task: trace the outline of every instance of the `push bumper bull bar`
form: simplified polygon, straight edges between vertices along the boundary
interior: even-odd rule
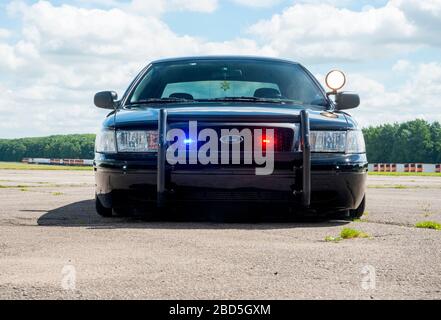
[[[303,175],[302,191],[302,203],[304,207],[309,207],[311,200],[311,157],[310,134],[310,125],[308,112],[306,110],[302,110],[300,114],[301,142],[303,157],[302,171]]]
[[[159,134],[158,140],[157,175],[157,204],[160,208],[165,206],[165,172],[166,168],[165,164],[166,160],[167,133],[167,110],[163,109],[160,109],[159,114],[158,124],[158,128]]]
[[[305,208],[309,207],[311,202],[311,158],[310,135],[310,124],[308,112],[309,111],[303,110],[300,113],[300,130],[301,148],[303,156],[302,173],[302,179],[301,202]],[[167,119],[168,115],[166,109],[159,109],[158,128],[158,145],[157,168],[157,206],[160,208],[165,207],[166,203],[166,160],[167,138]]]

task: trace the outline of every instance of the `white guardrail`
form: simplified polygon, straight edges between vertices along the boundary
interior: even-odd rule
[[[36,164],[56,165],[77,166],[92,166],[93,164],[93,160],[87,159],[59,159],[37,158],[25,158],[21,160],[23,163]]]
[[[441,164],[436,164],[414,163],[376,163],[372,164],[369,164],[369,171],[372,172],[416,172],[441,173]]]

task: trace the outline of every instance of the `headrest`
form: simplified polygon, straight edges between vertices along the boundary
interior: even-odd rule
[[[256,90],[254,94],[254,97],[261,98],[281,98],[281,94],[280,94],[279,90],[272,88],[260,88]]]
[[[185,93],[174,93],[169,96],[171,98],[183,99],[190,100],[194,100],[193,96],[191,94]]]

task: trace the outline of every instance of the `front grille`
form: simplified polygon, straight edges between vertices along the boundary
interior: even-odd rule
[[[292,150],[294,139],[294,134],[293,130],[289,128],[284,128],[258,127],[254,127],[250,129],[252,134],[253,146],[254,149],[254,145],[256,130],[262,130],[256,132],[262,132],[262,136],[256,138],[263,140],[267,137],[267,129],[274,129],[274,141],[269,142],[274,144],[274,152],[288,152]],[[230,130],[233,129],[238,129],[240,132],[240,128],[215,128],[216,131],[219,137],[222,137],[221,130],[226,129]],[[243,151],[243,146],[244,142],[242,142],[242,149]],[[263,145],[263,146],[265,150],[265,146]]]
[[[276,128],[274,132],[276,145],[275,146],[275,151],[278,152],[287,152],[292,151],[294,142],[294,132],[292,129],[288,128]]]
[[[218,137],[221,138],[223,129],[231,130],[236,129],[240,132],[245,128],[251,130],[253,148],[255,147],[254,144],[255,139],[254,135],[260,131],[255,131],[260,129],[263,135],[259,138],[262,140],[266,140],[266,130],[270,129],[274,129],[274,141],[270,141],[270,143],[273,143],[275,152],[289,152],[293,150],[294,143],[295,137],[295,132],[293,128],[285,127],[253,126],[247,127],[247,126],[238,124],[237,126],[221,126],[217,125],[211,126],[205,123],[203,126],[198,125],[198,135],[204,129],[210,128],[216,131]],[[197,142],[198,150],[206,142]],[[188,137],[188,128],[186,131],[184,126],[171,126],[174,127],[181,127],[185,131]],[[240,142],[241,146],[241,151],[245,150],[244,149],[244,141]],[[221,145],[220,141],[218,145]],[[265,150],[264,144],[263,149]]]

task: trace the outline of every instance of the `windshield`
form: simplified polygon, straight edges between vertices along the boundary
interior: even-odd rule
[[[265,61],[223,60],[218,59],[214,60],[165,62],[152,65],[131,93],[128,100],[129,104],[136,104],[152,102],[177,102],[220,101],[224,100],[233,101],[243,101],[283,103],[292,103],[305,105],[326,106],[328,101],[319,87],[302,67],[296,64],[273,61]]]

